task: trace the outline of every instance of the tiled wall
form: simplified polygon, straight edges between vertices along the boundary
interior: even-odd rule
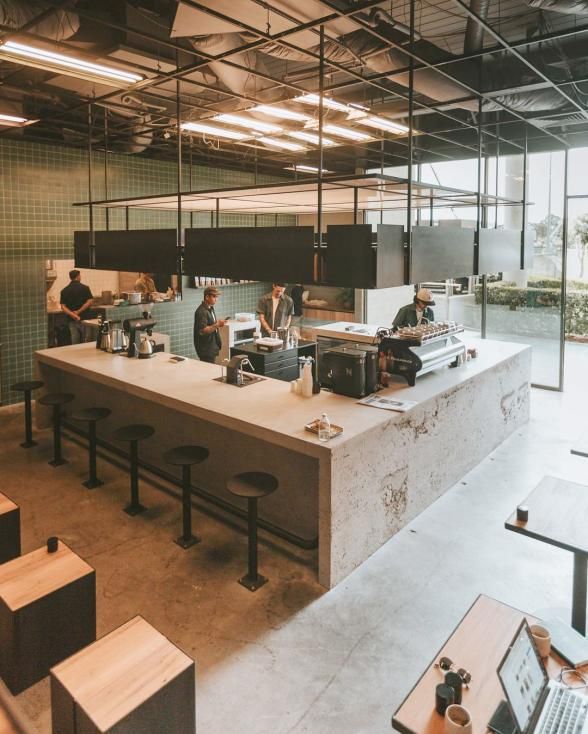
[[[33,351],[47,346],[45,261],[71,259],[73,255],[73,230],[89,228],[88,208],[72,206],[73,202],[88,200],[88,162],[86,151],[56,145],[0,140],[0,332],[1,400],[3,404],[18,401],[20,396],[9,391],[10,384],[33,376]],[[135,156],[110,154],[108,158],[108,198],[173,192],[176,188],[176,163],[155,161]],[[173,349],[191,354],[191,326],[193,309],[201,299],[201,292],[186,290],[184,303],[159,306],[161,330],[171,334]],[[194,166],[191,171],[185,165],[183,188],[191,187],[201,189],[254,183],[252,175],[245,172],[220,170]],[[130,213],[130,228],[176,227],[176,214],[172,212],[150,212],[135,210]],[[236,311],[253,309],[263,285],[232,286],[223,297],[224,305],[234,302]],[[97,152],[93,157],[93,200],[105,198],[103,155]],[[254,225],[253,215],[221,215],[220,225]],[[109,225],[113,229],[125,227],[125,210],[112,210]],[[94,224],[96,229],[105,229],[105,211],[95,211]],[[194,226],[210,226],[210,216],[194,216]],[[278,224],[293,224],[293,217],[281,216]],[[258,225],[274,224],[273,216],[266,222],[259,218]],[[183,226],[190,226],[190,217],[186,213]],[[268,177],[259,176],[258,183],[269,182]]]

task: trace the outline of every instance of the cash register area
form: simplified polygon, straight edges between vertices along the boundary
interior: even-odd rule
[[[159,518],[126,518],[116,500],[127,493],[128,476],[106,463],[103,488],[80,498],[79,478],[86,471],[86,450],[67,442],[69,465],[49,474],[50,429],[39,431],[40,448],[33,452],[11,450],[21,441],[22,414],[6,411],[0,426],[2,484],[11,488],[11,497],[22,506],[25,548],[40,547],[52,533],[74,546],[97,571],[98,636],[116,627],[140,609],[144,617],[197,661],[197,727],[206,734],[243,731],[249,734],[323,732],[384,734],[391,731],[391,716],[480,592],[540,617],[546,608],[569,618],[572,566],[568,552],[506,532],[503,522],[546,474],[585,484],[587,459],[570,455],[570,448],[584,435],[588,393],[585,389],[586,355],[570,344],[565,393],[531,390],[531,421],[513,433],[497,449],[391,539],[339,585],[327,593],[317,582],[313,555],[273,539],[260,544],[263,571],[271,580],[271,594],[246,594],[235,580],[242,572],[246,537],[235,543],[235,529],[202,506],[193,515],[202,543],[195,554],[185,553],[170,541],[180,522],[179,502],[147,484],[142,485],[142,502],[158,508]],[[48,677],[18,697],[42,734],[51,731]]]

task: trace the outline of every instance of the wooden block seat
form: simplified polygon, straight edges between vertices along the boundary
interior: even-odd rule
[[[45,546],[0,566],[0,676],[14,695],[44,678],[53,665],[95,640],[96,632],[96,608],[95,571],[60,540],[56,552],[50,554]]]
[[[59,734],[161,734],[168,732],[175,734],[195,734],[195,663],[139,615],[132,619],[58,665],[51,670],[51,701],[53,732]]]
[[[20,530],[20,507],[4,494],[0,493],[0,564],[18,557],[21,551]]]
[[[198,537],[192,534],[191,515],[191,467],[201,463],[207,459],[209,455],[208,449],[202,446],[192,445],[185,445],[168,450],[164,455],[164,461],[169,464],[182,467],[182,498],[183,534],[174,541],[185,550],[189,548],[200,541]]]

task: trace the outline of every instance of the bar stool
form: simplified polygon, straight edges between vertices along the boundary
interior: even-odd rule
[[[32,436],[32,421],[31,398],[32,391],[41,387],[45,384],[41,381],[24,381],[11,386],[12,391],[24,393],[25,411],[25,441],[19,445],[24,448],[30,448],[36,446],[37,442],[33,441]]]
[[[272,475],[262,472],[246,472],[235,475],[228,480],[226,486],[229,492],[236,496],[247,498],[248,504],[248,574],[239,579],[239,583],[252,592],[258,589],[269,580],[258,573],[257,558],[257,502],[259,498],[264,497],[274,492],[278,487],[278,480]]]
[[[138,466],[138,442],[152,436],[156,430],[153,427],[145,424],[131,424],[118,429],[112,434],[116,440],[129,442],[130,446],[130,484],[131,500],[129,505],[123,509],[129,516],[134,516],[143,512],[147,509],[139,503]]]
[[[61,407],[66,404],[74,400],[75,395],[67,393],[50,393],[38,399],[38,402],[43,405],[53,407],[53,423],[54,445],[54,458],[47,463],[55,467],[68,463],[68,461],[62,457],[61,450]]]
[[[72,419],[78,421],[88,423],[89,459],[89,479],[81,483],[88,489],[93,489],[103,485],[103,482],[97,477],[96,464],[96,423],[112,414],[110,409],[99,407],[94,407],[77,411],[72,414]]]
[[[201,540],[192,534],[191,519],[191,467],[201,463],[207,459],[209,455],[209,451],[205,447],[193,445],[188,445],[174,448],[168,451],[164,454],[164,461],[169,464],[182,467],[182,494],[183,516],[183,534],[173,541],[186,550]]]

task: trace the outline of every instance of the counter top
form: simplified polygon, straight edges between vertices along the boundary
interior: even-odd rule
[[[405,414],[381,410],[357,404],[356,400],[324,391],[310,399],[291,393],[289,383],[268,378],[244,388],[240,388],[215,381],[220,375],[220,366],[189,359],[178,362],[171,361],[169,353],[159,353],[149,360],[130,359],[97,350],[92,343],[36,351],[36,358],[44,364],[83,376],[103,384],[213,422],[287,447],[301,448],[304,443],[306,453],[321,456],[375,427],[401,421]],[[477,348],[479,357],[455,369],[442,368],[417,379],[415,387],[408,387],[401,377],[380,393],[420,403],[446,392],[450,392],[481,373],[492,369],[531,347],[507,342],[475,339],[467,339],[467,345]],[[327,413],[332,422],[345,428],[343,434],[326,444],[319,444],[317,437],[304,430],[304,425],[323,413]]]
[[[314,329],[316,336],[321,336],[331,338],[338,338],[356,342],[371,343],[375,343],[376,332],[383,327],[375,325],[350,322],[339,321],[328,324],[325,324]]]

